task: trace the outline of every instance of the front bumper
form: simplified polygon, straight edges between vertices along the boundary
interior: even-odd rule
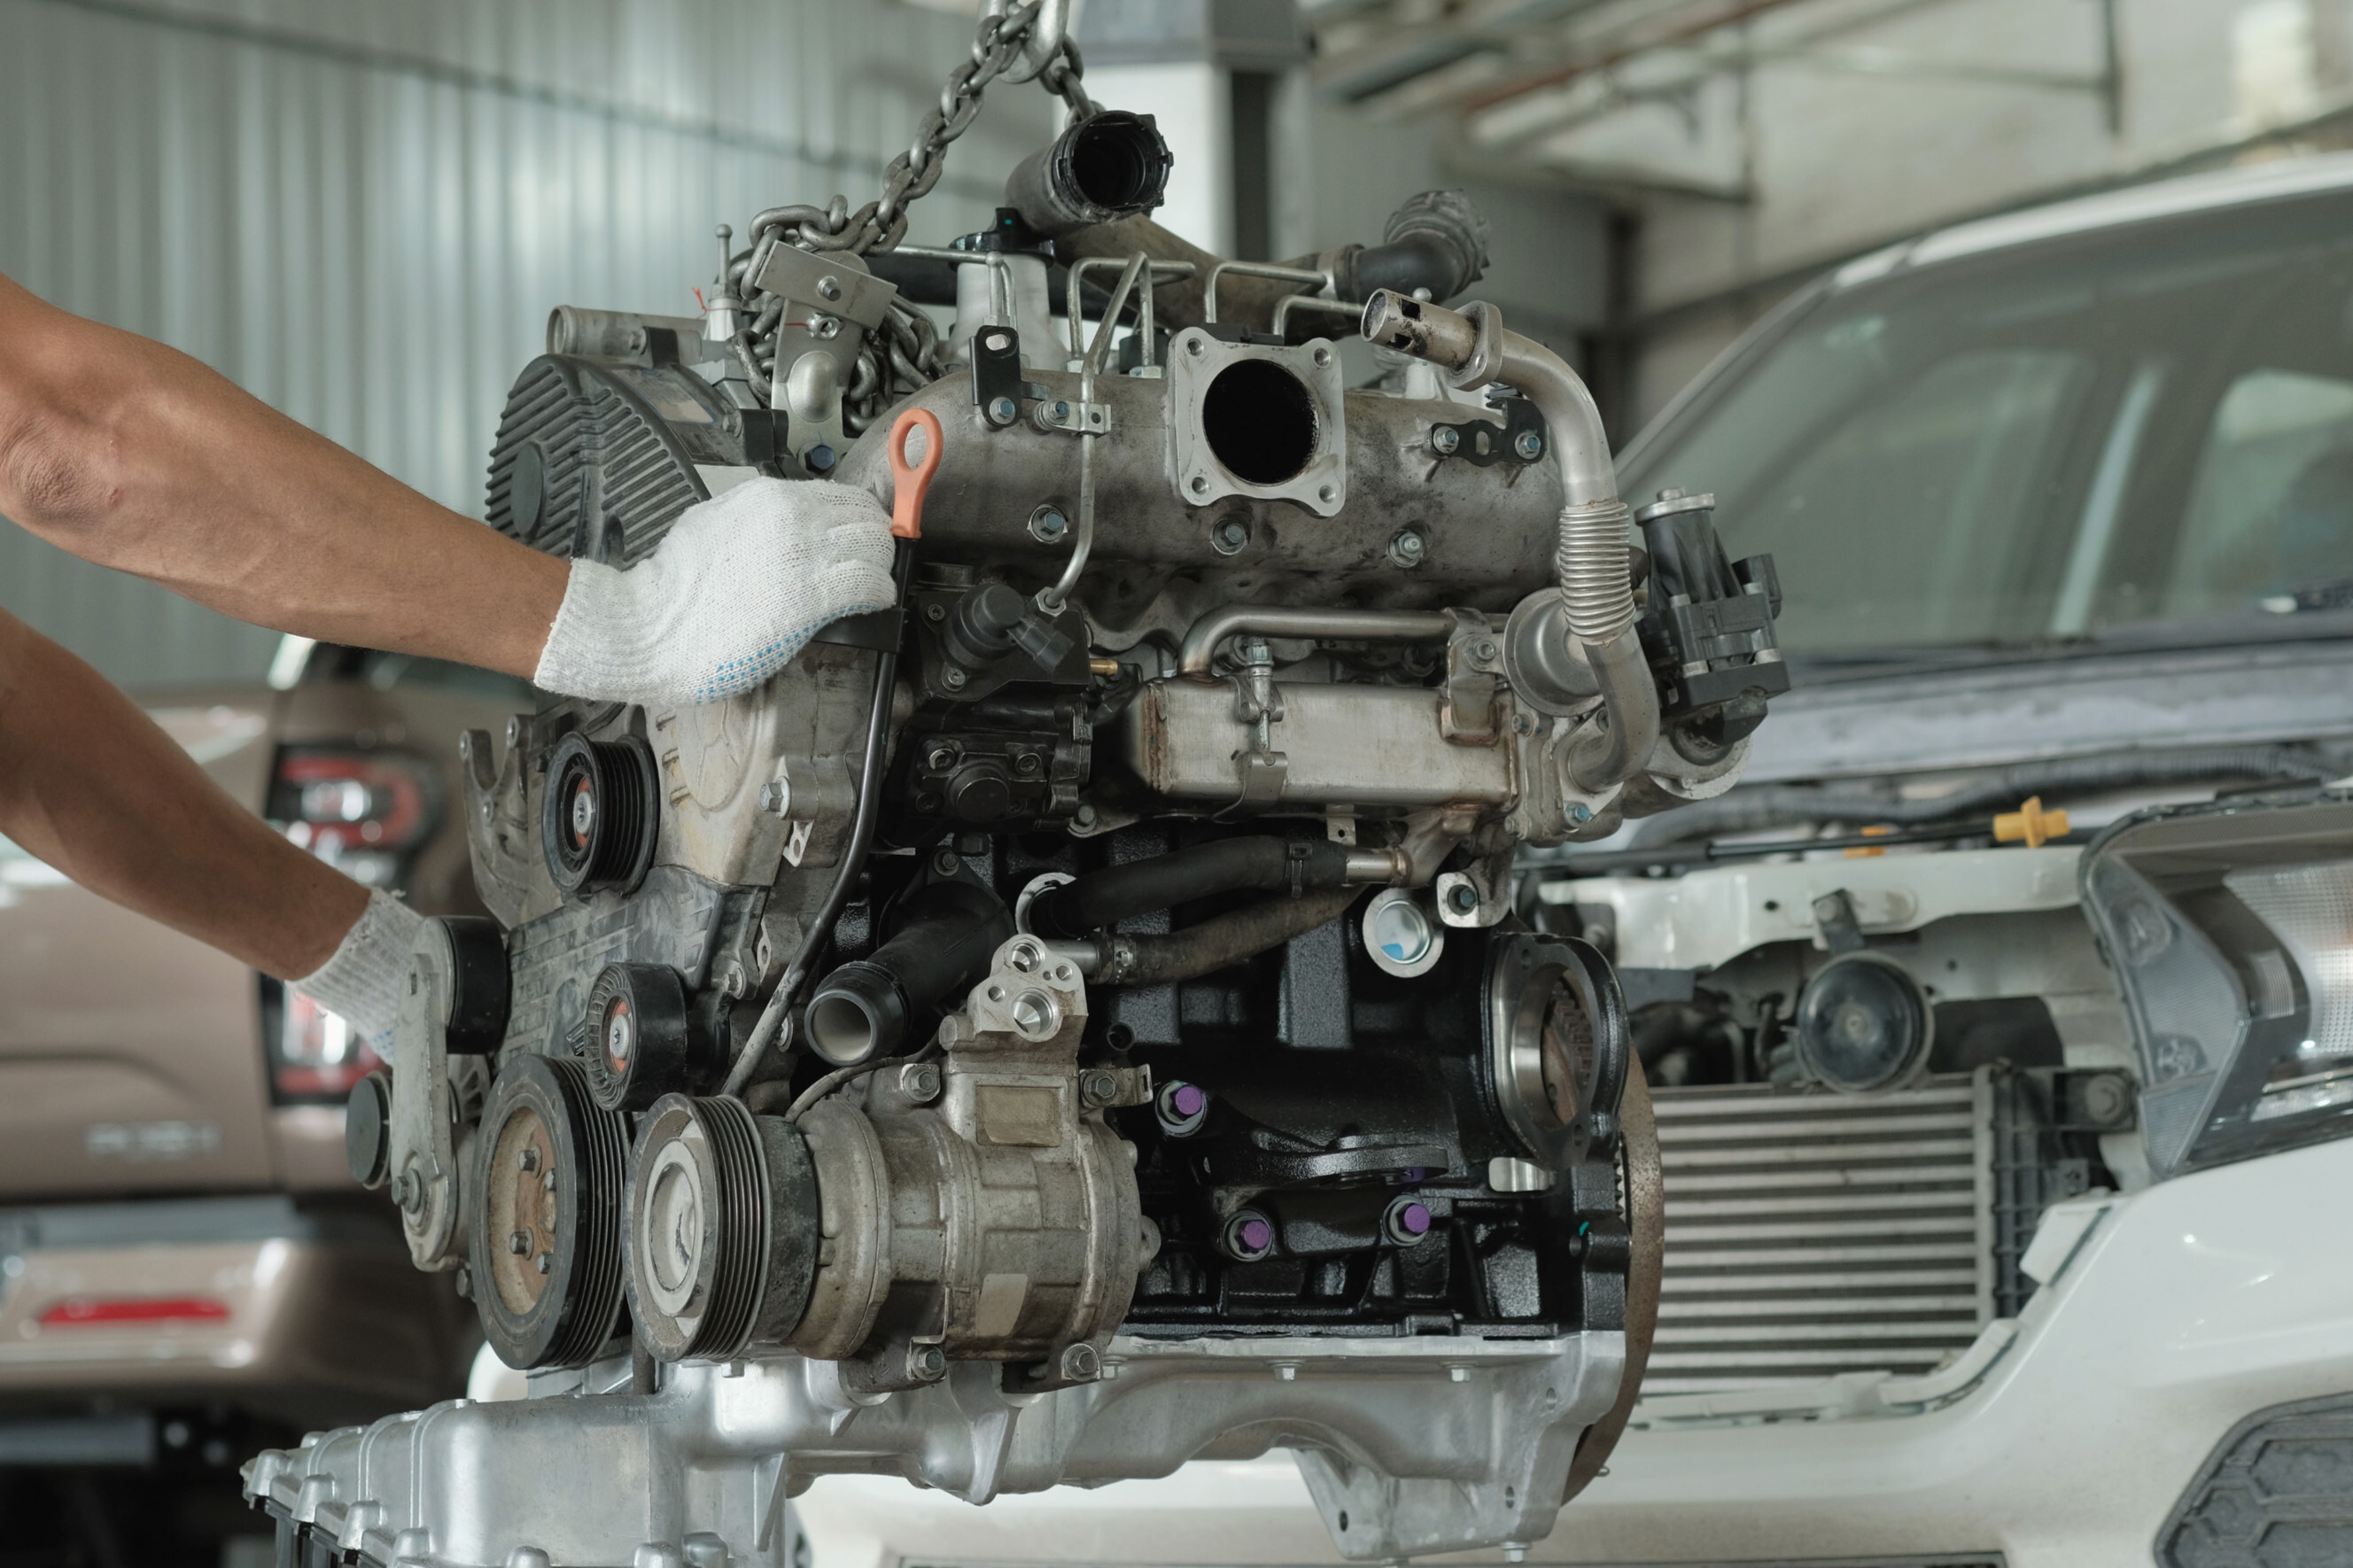
[[[2111,1205],[2021,1315],[2017,1335],[1982,1377],[1939,1406],[1918,1413],[1630,1430],[1601,1479],[1567,1508],[1531,1561],[1569,1563],[1806,1563],[2000,1553],[2010,1568],[2148,1568],[2159,1530],[2232,1426],[2259,1409],[2353,1389],[2353,1252],[2341,1220],[2341,1194],[2353,1189],[2353,1142],[2341,1142],[2184,1176]],[[902,1563],[1308,1563],[1335,1561],[1303,1486],[1275,1463],[1193,1467],[1166,1480],[1005,1500],[985,1511],[875,1479],[828,1477],[797,1502],[801,1521],[826,1568]]]

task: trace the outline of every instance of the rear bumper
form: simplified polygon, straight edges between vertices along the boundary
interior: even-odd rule
[[[468,1314],[444,1278],[420,1275],[370,1226],[322,1222],[280,1198],[63,1206],[0,1215],[0,1405],[51,1405],[88,1394],[147,1402],[195,1396],[313,1422],[433,1402],[461,1389]]]

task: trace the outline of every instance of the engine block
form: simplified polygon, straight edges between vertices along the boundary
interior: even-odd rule
[[[1016,175],[997,226],[938,253],[828,244],[817,207],[765,213],[698,321],[565,308],[515,387],[492,454],[490,523],[538,549],[627,566],[646,558],[683,508],[738,483],[848,483],[891,502],[907,462],[935,467],[894,608],[837,623],[756,690],[697,708],[545,701],[467,744],[466,816],[488,922],[437,921],[418,946],[384,1108],[362,1176],[401,1205],[416,1264],[451,1273],[530,1398],[438,1407],[257,1459],[248,1487],[289,1531],[391,1565],[783,1563],[785,1501],[823,1472],[889,1470],[965,1497],[1167,1473],[1188,1459],[1293,1447],[1343,1554],[1366,1561],[1536,1540],[1607,1455],[1639,1380],[1657,1295],[1656,1160],[1615,976],[1594,949],[1524,921],[1516,857],[1730,788],[1780,675],[1770,561],[1725,562],[1703,499],[1669,495],[1635,516],[1617,495],[1598,414],[1570,368],[1484,308],[1440,305],[1478,276],[1484,225],[1454,192],[1408,202],[1385,241],[1272,269],[1202,258],[1136,216],[1152,195],[1085,188],[1086,172],[1155,167],[1151,121],[1103,112]],[[957,325],[944,339],[900,290],[925,288],[918,264],[956,271]],[[1349,389],[1341,359],[1359,325],[1383,376]]]

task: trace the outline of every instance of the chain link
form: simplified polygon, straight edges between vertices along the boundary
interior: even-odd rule
[[[804,206],[772,209],[754,219],[754,243],[762,242],[769,226],[780,229],[783,239],[812,250],[865,253],[893,248],[903,239],[908,221],[907,208],[935,187],[944,168],[946,147],[967,130],[979,111],[984,89],[1020,59],[1046,0],[1033,0],[1009,14],[984,16],[978,26],[969,58],[949,74],[937,105],[926,113],[912,145],[886,168],[881,196],[851,213],[839,196],[825,210]],[[1075,45],[1065,37],[1036,76],[1042,86],[1062,99],[1075,122],[1100,111],[1082,88],[1082,65]]]

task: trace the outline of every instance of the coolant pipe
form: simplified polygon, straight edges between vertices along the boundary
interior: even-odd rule
[[[1451,371],[1458,387],[1501,381],[1517,389],[1543,416],[1564,490],[1556,563],[1567,630],[1582,645],[1602,696],[1606,721],[1594,740],[1571,755],[1570,772],[1578,786],[1598,792],[1620,784],[1644,767],[1660,736],[1659,697],[1637,634],[1629,556],[1630,510],[1620,498],[1606,431],[1590,393],[1570,366],[1539,342],[1504,328],[1496,307],[1479,303],[1461,313],[1386,289],[1372,294],[1361,327],[1366,341],[1421,358]]]
[[[1206,614],[1188,627],[1179,653],[1178,674],[1190,677],[1209,677],[1217,649],[1225,640],[1244,634],[1294,639],[1323,638],[1351,641],[1443,642],[1451,636],[1458,623],[1445,612],[1334,609],[1234,605]]]
[[[1006,201],[1038,235],[1052,237],[1146,212],[1161,204],[1174,159],[1153,118],[1121,110],[1104,110],[1071,126],[1051,143],[1018,164],[1006,183]]]
[[[925,889],[911,900],[899,930],[868,958],[841,965],[816,987],[807,1006],[806,1040],[818,1056],[838,1066],[852,1065],[893,1052],[924,1016],[960,986],[977,981],[998,947],[1015,933],[1011,917],[997,899],[969,883],[948,881]]]
[[[1134,916],[1167,909],[1211,896],[1246,889],[1300,892],[1333,890],[1354,882],[1388,879],[1388,865],[1382,860],[1378,878],[1352,876],[1357,853],[1334,842],[1258,836],[1220,839],[1083,875],[1039,893],[1027,914],[1031,931],[1047,938],[1076,939]]]

